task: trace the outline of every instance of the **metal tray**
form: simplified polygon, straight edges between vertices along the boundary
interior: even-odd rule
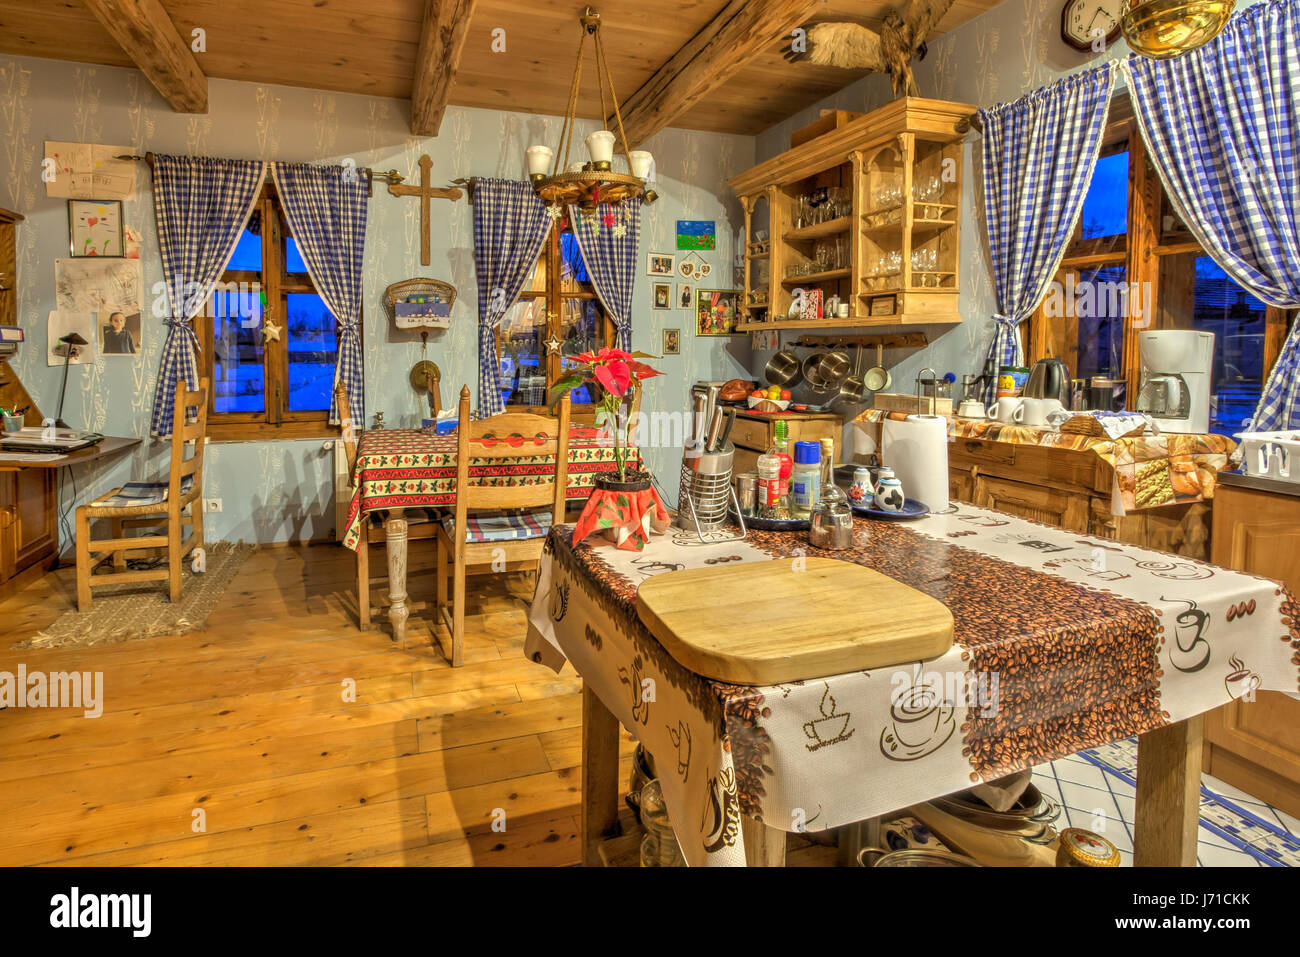
[[[744,519],[745,528],[768,531],[802,531],[810,528],[810,520],[802,518],[780,519],[767,519],[746,515]],[[734,522],[737,518],[737,514],[733,508],[729,514]]]
[[[899,521],[916,519],[930,514],[930,509],[924,504],[915,499],[907,498],[904,502],[903,510],[897,511],[887,511],[859,505],[850,502],[851,507],[854,514],[878,520]]]

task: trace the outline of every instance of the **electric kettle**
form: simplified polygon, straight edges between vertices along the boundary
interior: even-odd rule
[[[1036,361],[1031,369],[1023,394],[1026,398],[1056,399],[1067,409],[1071,407],[1071,377],[1069,369],[1062,360],[1054,358],[1046,358]]]

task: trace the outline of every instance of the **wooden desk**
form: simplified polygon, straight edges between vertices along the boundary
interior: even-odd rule
[[[61,456],[54,455],[45,460],[15,459],[12,453],[0,452],[0,596],[10,593],[51,568],[57,563],[58,543],[58,506],[57,473],[62,466],[74,466],[120,453],[141,444],[140,438],[109,436],[94,446]]]
[[[47,462],[32,458],[18,459],[12,458],[16,454],[0,450],[0,471],[9,471],[17,469],[55,469],[65,466],[79,465],[89,461],[105,457],[140,445],[143,440],[139,438],[106,436],[96,445],[63,455],[50,455]]]

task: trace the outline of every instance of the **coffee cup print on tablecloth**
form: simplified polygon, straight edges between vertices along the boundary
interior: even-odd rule
[[[805,734],[811,743],[804,746],[810,751],[816,751],[826,746],[838,743],[851,737],[856,730],[848,727],[852,714],[848,712],[836,713],[836,701],[827,682],[819,707],[821,716],[804,723],[803,728]]]
[[[1247,667],[1240,658],[1234,654],[1229,660],[1229,672],[1224,681],[1225,688],[1230,696],[1234,699],[1244,699],[1248,701],[1253,701],[1255,692],[1262,685],[1262,678]]]
[[[880,732],[879,748],[886,758],[898,761],[916,760],[935,752],[950,739],[956,727],[955,709],[951,702],[944,700],[941,687],[935,687],[925,681],[918,666],[907,687],[895,693],[891,707],[891,723]]]

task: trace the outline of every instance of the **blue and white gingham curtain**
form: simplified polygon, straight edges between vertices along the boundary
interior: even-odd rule
[[[368,185],[355,168],[317,166],[273,162],[272,171],[290,229],[317,290],[337,320],[338,330],[335,384],[342,380],[347,390],[353,421],[365,426],[362,348],[359,331],[363,297],[362,275],[368,204]],[[337,404],[332,395],[329,422],[339,424]]]
[[[1109,63],[1046,86],[1010,103],[980,110],[984,131],[982,140],[985,206],[998,309],[994,316],[995,332],[989,354],[1000,367],[1025,363],[1018,327],[1038,307],[1053,280],[1076,225],[1095,166],[1114,81],[1114,64]]]
[[[599,204],[594,214],[584,219],[576,206],[569,206],[569,218],[592,284],[600,300],[613,319],[617,332],[616,348],[631,351],[632,299],[641,221],[641,199],[634,198],[615,206]]]
[[[1143,137],[1175,209],[1205,250],[1234,280],[1265,302],[1278,307],[1300,306],[1300,176],[1296,138],[1300,131],[1300,3],[1291,0],[1254,5],[1232,19],[1218,37],[1197,51],[1167,61],[1131,57],[1125,65]],[[1300,428],[1300,322],[1294,326],[1269,377],[1252,421],[1251,430]]]
[[[495,332],[510,307],[514,304],[537,261],[553,222],[529,182],[476,177],[473,198],[474,252],[479,312],[479,417],[501,414],[504,410],[500,381],[500,362],[496,351]]]
[[[162,439],[171,435],[177,382],[183,377],[193,391],[199,383],[196,353],[200,346],[189,321],[198,315],[229,260],[258,197],[265,175],[264,162],[155,154],[153,169],[153,192],[158,239],[168,303],[167,336],[162,353],[151,421],[151,435]]]

